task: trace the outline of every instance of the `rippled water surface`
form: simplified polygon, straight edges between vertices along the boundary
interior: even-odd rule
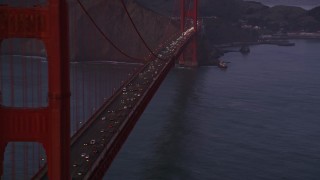
[[[225,72],[213,67],[202,67],[195,69],[173,69],[167,78],[141,118],[106,175],[105,179],[121,180],[125,179],[186,180],[190,179],[245,180],[263,179],[268,180],[318,180],[320,176],[320,53],[320,40],[296,40],[296,47],[282,47],[267,45],[263,45],[251,47],[251,53],[246,56],[236,53],[229,53],[224,57],[225,61],[230,61],[229,67]]]

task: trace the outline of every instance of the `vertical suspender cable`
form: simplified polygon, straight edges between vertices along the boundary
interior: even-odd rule
[[[25,109],[27,101],[26,99],[27,85],[26,79],[27,74],[26,69],[27,71],[27,64],[26,66],[27,60],[26,47],[24,43],[27,43],[24,40],[22,41],[23,45],[21,47],[22,60],[22,95],[22,105]],[[26,144],[24,143],[22,143],[23,155],[24,159],[23,160],[24,164],[23,169],[23,176],[25,180],[27,179],[27,151]]]
[[[36,59],[35,64],[37,66],[36,69],[36,75],[35,77],[37,78],[36,82],[36,86],[37,102],[37,107],[41,107],[42,105],[42,75],[41,70],[42,72],[41,63],[41,59],[39,58],[40,59]],[[40,148],[41,150],[41,146],[38,142],[37,147],[37,154],[38,166],[38,170],[40,170],[41,166],[41,153]]]
[[[102,82],[101,78],[102,74],[100,70],[100,68],[101,67],[97,66],[98,75],[97,79],[98,77],[98,107],[99,107],[101,106],[103,102],[102,99],[103,101],[102,88]]]
[[[79,121],[80,125],[80,129],[81,127],[83,122],[85,121],[87,113],[86,110],[85,104],[88,103],[85,98],[86,92],[85,85],[86,73],[85,69],[86,65],[83,59],[84,58],[81,58],[81,71],[82,87],[82,117],[80,123]],[[85,43],[81,43],[80,45],[82,46],[81,49],[85,49]],[[85,37],[83,33],[83,30],[82,33],[78,36],[84,37],[83,40],[82,38],[83,42],[85,39],[84,39]],[[79,51],[79,54],[79,58],[83,56],[81,55],[83,54],[80,54],[81,53],[84,53]]]
[[[73,81],[69,82],[72,84],[71,91],[71,103],[70,101],[71,107],[71,114],[72,112],[71,119],[71,124],[70,128],[71,135],[73,135],[75,131],[76,123],[76,109],[77,107],[75,94],[76,90],[76,69],[75,64],[70,64],[70,69],[71,67],[70,75],[71,73],[72,78],[69,79]]]
[[[24,157],[24,179],[27,180],[28,180],[28,145],[27,143],[23,143]]]
[[[38,59],[35,56],[39,54],[36,54],[36,43],[37,42],[33,41],[30,46],[31,50],[30,51],[33,57],[30,60],[30,73],[31,95],[31,107],[33,108],[35,107],[34,92],[34,77],[35,79],[34,72],[34,62]],[[35,172],[35,147],[34,149],[35,142],[32,143],[32,147],[31,154],[32,152],[31,165],[31,171],[30,171],[33,175]]]
[[[86,87],[87,91],[86,89],[87,106],[86,109],[87,107],[87,113],[88,113],[86,117],[85,122],[86,122],[88,117],[90,117],[91,113],[90,104],[91,106],[91,98],[92,100],[91,96],[92,98],[91,94],[93,91],[89,89],[92,88],[92,82],[91,75],[92,71],[90,65],[90,63],[88,63],[87,68],[88,68],[87,70],[87,74],[86,78],[87,76],[86,85],[87,83]]]
[[[37,107],[41,107],[42,100],[42,96],[41,91],[42,93],[41,80],[42,82],[41,77],[41,58],[37,58],[39,59],[35,59],[35,65],[39,67],[37,67],[36,75],[32,77],[36,77],[37,79],[35,85],[36,83],[37,93]],[[38,170],[40,170],[41,166],[40,157],[41,153],[40,152],[40,143],[37,143],[37,152],[38,166]],[[35,167],[35,170],[37,170],[36,168],[36,164],[34,154],[33,156],[33,163]],[[38,6],[42,5],[41,4],[40,0],[37,0]],[[38,53],[37,46],[35,46],[36,51],[35,49],[34,53]],[[35,151],[35,146],[33,143],[33,154]],[[32,86],[34,86],[33,84]],[[40,55],[41,57],[41,54]],[[33,71],[32,72],[33,74]]]
[[[38,145],[38,170],[42,169],[41,168],[41,146],[38,142],[37,147]]]
[[[84,81],[86,85],[85,86],[86,89],[85,93],[86,101],[87,101],[86,105],[85,109],[86,107],[86,115],[84,121],[83,119],[84,123],[88,120],[87,119],[90,115],[90,94],[92,91],[91,92],[89,88],[91,87],[90,85],[91,81],[90,76],[91,78],[91,72],[90,63],[87,63],[87,66],[84,67],[86,67],[85,72],[86,70],[86,75]],[[88,56],[88,45],[90,42],[90,36],[86,36],[85,41],[85,46],[87,47],[83,48],[87,51],[85,51],[86,55],[87,58]]]
[[[14,84],[15,80],[14,79],[14,67],[13,50],[13,46],[12,41],[9,41],[9,47],[10,65],[10,90],[11,88],[10,98],[11,106],[13,107],[15,104],[15,100],[14,93],[15,95]],[[11,157],[12,167],[11,171],[12,175],[12,179],[15,179],[16,176],[15,171],[15,144],[16,143],[12,142],[12,146]]]
[[[82,119],[81,121],[84,122],[85,120],[85,113],[86,115],[85,110],[85,76],[84,71],[85,73],[84,68],[84,64],[83,62],[81,63],[82,67],[81,65],[82,69],[82,116],[83,114]],[[79,125],[82,126],[82,124]]]
[[[71,124],[70,129],[71,127],[70,131],[71,135],[73,135],[75,131],[76,124],[75,117],[76,113],[75,115],[75,106],[76,108],[75,99],[75,93],[74,93],[76,89],[75,90],[76,85],[75,76],[75,64],[72,64],[71,62],[70,67],[70,71],[71,79],[70,77],[71,89],[71,99],[70,103],[71,109],[71,122],[70,122]]]
[[[2,48],[1,50],[2,43],[1,45],[2,41],[0,39],[0,105],[2,105],[3,101],[2,103],[3,99],[3,73],[2,69],[3,65],[3,61],[4,57],[2,55]]]
[[[30,144],[26,143],[26,171],[27,179],[29,179],[29,157],[30,159],[29,154],[29,145]]]
[[[99,87],[98,85],[99,95],[99,100],[101,100],[97,103],[100,104],[97,106],[101,106],[103,103],[103,97],[104,99],[103,90],[103,82],[105,81],[102,81],[102,77],[103,79],[102,74],[103,76],[101,69],[100,65],[99,67],[98,65],[98,73],[99,71],[98,76],[99,74],[98,79],[98,83]]]
[[[38,67],[38,74],[37,78],[38,82],[37,85],[38,83],[38,93],[37,91],[38,97],[38,107],[42,107],[42,68],[41,59],[38,59],[37,63]]]
[[[35,165],[35,143],[32,143],[32,168],[31,166],[32,171],[31,171],[33,175],[36,171],[34,170],[36,170]]]
[[[74,90],[75,95],[74,99],[75,103],[75,124],[75,128],[77,132],[79,128],[79,117],[78,113],[80,112],[78,108],[79,108],[78,101],[79,88],[78,83],[81,81],[78,81],[78,73],[79,67],[78,69],[79,64],[74,64],[75,78],[74,77],[75,85],[75,92]],[[72,22],[73,28],[73,36],[72,34],[73,40],[72,42],[73,46],[73,57],[74,57],[73,61],[76,62],[77,62],[77,55],[76,57],[77,49],[77,28],[77,9],[75,5],[73,8]]]
[[[76,89],[75,88],[76,85],[74,84],[76,83],[75,80],[75,69],[74,64],[71,63],[70,66],[70,72],[71,76],[70,80],[71,86],[71,99],[70,103],[71,111],[71,123],[70,121],[71,125],[70,128],[71,128],[70,130],[71,136],[74,134],[76,125],[75,116],[75,106],[76,108],[74,93]]]
[[[107,97],[107,100],[110,96],[111,97],[112,94],[110,90],[112,86],[110,83],[111,80],[109,80],[108,72],[106,71],[104,71],[104,75],[105,73],[104,78],[107,79],[106,85],[105,86],[105,90],[107,93],[106,99]]]
[[[96,102],[95,109],[97,110],[100,105],[100,101],[101,97],[100,92],[101,89],[98,87],[100,87],[99,85],[101,84],[99,80],[101,78],[99,78],[101,75],[99,69],[99,64],[97,64],[96,67],[95,72],[96,70],[95,75],[96,73],[95,77],[96,76],[95,80],[96,78],[96,95],[97,93],[96,98]]]
[[[36,58],[32,58],[30,61],[30,75],[31,75],[30,79],[31,83],[30,81],[31,87],[31,107],[34,107],[35,106],[34,101],[34,77],[35,79],[34,74],[34,63],[36,60]],[[31,45],[31,51],[33,54],[34,56],[35,54],[35,43],[34,41]]]
[[[76,66],[75,64],[71,64],[70,69],[71,67],[71,71],[70,72],[72,77],[71,80],[73,80],[69,83],[72,83],[71,94],[71,103],[72,103],[71,107],[72,113],[71,126],[71,130],[70,131],[72,136],[75,133],[77,124],[76,120],[77,112],[76,108],[77,110],[76,95],[76,90],[77,92],[76,85],[77,81],[76,80]]]
[[[77,89],[76,88],[76,64],[72,63],[71,62],[75,62],[75,60],[73,59],[71,59],[71,57],[74,57],[75,51],[75,38],[74,34],[75,28],[75,7],[71,7],[74,9],[69,9],[69,15],[70,31],[69,33],[71,41],[70,39],[70,64],[71,71],[70,72],[72,77],[71,80],[73,80],[69,83],[72,83],[71,90],[71,104],[72,102],[71,109],[72,116],[71,123],[71,129],[70,131],[72,136],[77,130],[76,127],[77,127],[76,114],[77,113],[76,108],[77,107],[75,93]]]
[[[15,144],[13,141],[11,144],[11,150],[12,148],[11,155],[12,169],[11,170],[12,176],[12,180],[15,180],[16,176],[15,167]]]
[[[21,106],[26,107],[27,105],[27,95],[28,89],[27,91],[28,86],[27,81],[28,80],[27,75],[27,58],[29,57],[23,57],[22,64],[23,64],[22,67],[22,71],[23,75],[22,82],[23,89],[22,91],[23,105]],[[26,56],[27,56],[26,51],[27,53],[26,46],[25,44],[23,47],[22,45],[22,54]]]
[[[79,129],[79,116],[80,118],[79,114],[81,111],[79,109],[79,105],[80,101],[79,97],[80,91],[80,87],[79,85],[80,81],[78,81],[79,75],[78,76],[79,72],[78,73],[79,69],[79,64],[75,64],[75,77],[76,75],[75,79],[76,83],[75,98],[75,104],[76,104],[75,108],[75,112],[76,116],[75,114],[76,131],[80,130]]]
[[[103,75],[103,77],[106,81],[106,83],[104,83],[104,92],[103,90],[104,94],[104,99],[106,102],[107,97],[108,99],[110,95],[108,88],[109,87],[111,87],[109,83],[108,76],[107,77],[107,72],[106,71],[102,71]]]
[[[97,69],[98,65],[96,64],[94,67],[94,81],[95,95],[94,108],[94,112],[95,112],[98,106],[98,101],[97,103],[98,99],[98,95],[97,82]]]
[[[85,92],[87,102],[86,105],[86,110],[87,114],[84,120],[84,122],[86,122],[88,118],[88,116],[89,118],[91,114],[90,107],[90,102],[92,101],[90,101],[92,90],[90,90],[91,84],[92,83],[91,78],[92,68],[91,70],[91,65],[90,61],[89,63],[87,62],[86,70],[87,76],[86,74],[85,79],[86,87],[85,85],[86,90],[86,94]],[[85,49],[87,50],[88,46],[89,43],[90,45],[90,36],[85,36],[87,37],[86,40],[85,45],[86,45]],[[86,57],[88,57],[88,51],[86,51]]]
[[[81,82],[79,81],[78,80],[78,73],[79,69],[78,66],[80,65],[76,64],[75,65],[75,80],[74,78],[75,84],[75,92],[74,90],[75,96],[75,124],[76,126],[75,127],[77,132],[79,129],[79,115],[78,113],[80,112],[78,108],[79,108],[78,102],[79,89],[78,82]]]
[[[11,40],[9,44],[10,48],[10,86],[11,92],[10,96],[11,94],[10,100],[11,98],[11,106],[13,107],[15,104],[15,98],[14,96],[15,92],[14,85],[15,81],[14,76],[15,72],[14,74],[14,66],[13,51],[12,43]]]
[[[73,51],[73,37],[71,36],[71,32],[73,32],[73,26],[71,25],[72,19],[72,12],[73,12],[69,7],[69,17],[68,15],[70,25],[69,30],[70,30],[69,35],[70,40],[69,43],[69,47],[70,51],[69,51],[71,56],[69,57],[70,65],[70,73],[69,71],[70,77],[70,89],[71,93],[70,102],[70,130],[71,136],[73,135],[74,131],[75,123],[74,125],[75,115],[75,111],[74,107],[75,107],[74,97],[74,93],[73,93],[75,89],[74,88],[74,68],[72,63],[72,59],[71,59]]]

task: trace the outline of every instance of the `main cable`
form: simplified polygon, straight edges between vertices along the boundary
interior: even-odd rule
[[[93,18],[89,13],[82,3],[81,2],[80,0],[76,0],[80,6],[81,8],[88,17],[93,24],[99,32],[104,38],[106,40],[118,51],[123,55],[127,57],[128,58],[139,61],[146,61],[143,59],[137,58],[130,55],[129,55],[123,51],[109,38],[108,37],[97,24]]]
[[[123,0],[121,0],[121,3],[123,7],[126,12],[127,16],[129,17],[130,21],[139,37],[142,41],[145,46],[155,58],[158,58],[162,60],[162,59],[157,56],[151,49],[146,42],[142,36],[140,32],[137,28],[130,14],[129,13],[127,8],[126,5]]]

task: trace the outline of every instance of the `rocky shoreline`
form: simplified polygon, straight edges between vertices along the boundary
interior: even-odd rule
[[[250,53],[250,46],[255,45],[260,45],[265,44],[281,46],[293,46],[296,44],[295,43],[288,41],[293,38],[280,38],[278,39],[268,39],[260,40],[252,42],[237,42],[227,43],[216,45],[214,47],[210,54],[208,61],[206,63],[202,63],[201,65],[206,66],[218,66],[225,61],[220,58],[223,57],[225,53],[236,52],[238,52],[245,55]],[[229,48],[238,48],[238,50],[230,49],[226,49]]]
[[[234,52],[238,52],[243,54],[247,54],[251,52],[249,47],[253,45],[260,45],[265,44],[281,46],[293,46],[296,44],[292,42],[290,42],[290,40],[297,39],[320,39],[320,34],[312,34],[303,35],[299,34],[291,34],[280,36],[278,36],[266,39],[250,42],[236,42],[226,43],[215,45],[213,49],[211,50],[209,59],[207,63],[204,63],[201,65],[206,66],[220,66],[218,65],[224,61],[220,59],[223,57],[225,53]],[[239,50],[229,49],[226,48],[239,48]],[[246,49],[248,50],[244,50],[244,48]]]
[[[281,46],[292,46],[296,45],[290,40],[295,39],[320,39],[320,6],[310,10],[306,10],[300,7],[278,5],[276,6],[270,7],[258,2],[238,0],[216,0],[215,2],[209,3],[201,10],[206,12],[206,18],[202,21],[205,25],[205,35],[207,40],[207,44],[209,44],[208,59],[206,62],[201,63],[201,65],[217,65],[222,61],[221,58],[225,53],[239,51],[241,47],[254,45],[267,44]],[[224,3],[228,3],[230,6],[223,6]],[[234,50],[237,46],[239,49]]]

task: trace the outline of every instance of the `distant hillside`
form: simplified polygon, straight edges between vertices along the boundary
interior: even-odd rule
[[[290,31],[307,31],[312,32],[320,30],[320,21],[309,15],[308,11],[305,10],[299,7],[287,6],[282,6],[282,5],[271,7],[266,7],[262,5],[259,9],[244,12],[241,19],[246,20],[249,24],[261,26],[263,28],[272,32],[285,31],[285,32]]]
[[[318,7],[316,7],[312,9],[308,12],[308,16],[309,15],[313,17],[318,21],[320,21],[320,6]]]
[[[299,7],[289,6],[278,6],[270,7],[258,2],[253,1],[233,0],[200,0],[200,6],[199,13],[201,17],[212,17],[204,19],[205,34],[208,40],[215,44],[237,41],[251,41],[258,38],[259,34],[266,33],[271,33],[297,31],[316,32],[320,30],[320,8],[315,8],[310,11],[307,11]],[[155,1],[143,0],[136,0],[142,2],[150,8],[167,15],[178,14],[165,9],[172,9],[172,4],[173,0],[159,0]]]

